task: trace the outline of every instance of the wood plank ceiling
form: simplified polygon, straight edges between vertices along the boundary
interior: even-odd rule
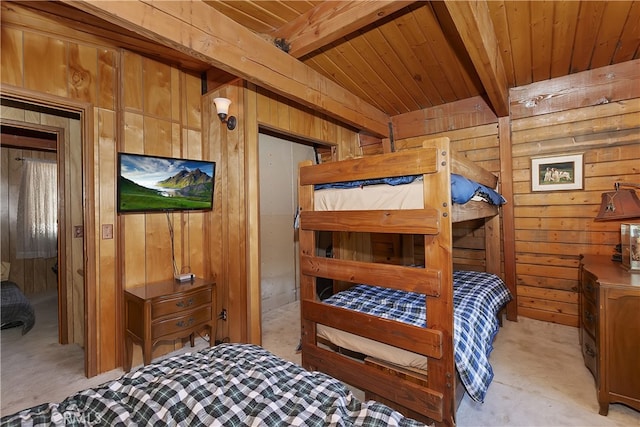
[[[451,102],[508,88],[490,89],[504,73],[506,87],[518,86],[640,58],[640,1],[486,1],[488,19],[485,23],[482,13],[484,2],[383,2],[379,2],[381,19],[352,30],[355,13],[350,9],[355,2],[311,1],[233,1],[205,1],[209,5],[251,30],[270,38],[284,38],[291,46],[290,54],[297,56],[304,63],[391,116]],[[488,64],[475,63],[480,38],[486,39],[487,49],[497,48],[498,58],[494,61],[489,55],[481,56]],[[350,31],[332,40],[327,33],[338,32],[341,27]],[[299,38],[312,49],[295,48]],[[394,3],[402,4],[402,8],[384,11]],[[313,36],[326,42],[322,45],[313,44]],[[498,103],[497,96],[490,99],[492,104]],[[497,71],[500,62],[504,71]],[[475,21],[465,23],[458,20]]]
[[[336,102],[343,102],[347,107],[341,118],[374,134],[384,134],[382,128],[371,125],[372,121],[477,96],[485,97],[497,116],[508,116],[508,89],[514,87],[640,58],[640,1],[394,1],[390,0],[364,1],[252,1],[246,0],[158,2],[137,1],[140,14],[152,8],[196,28],[197,32],[211,35],[242,52],[253,62],[290,80],[279,86],[275,77],[257,75],[261,67],[250,69],[240,61],[235,62],[216,51],[198,51],[186,41],[169,40],[147,21],[115,12],[116,7],[100,6],[82,0],[64,2],[92,15],[83,17],[84,31],[106,33],[111,25],[118,25],[109,38],[120,45],[177,63],[200,73],[208,69],[209,80],[223,83],[238,76],[306,105],[314,104],[322,111],[331,111]],[[305,83],[318,92],[309,100],[305,100],[305,90],[299,88],[301,72],[315,80]],[[51,3],[39,6],[65,19],[77,19],[78,9],[61,15]],[[284,50],[295,62],[285,61],[276,50]],[[201,7],[203,3],[211,8],[204,21]],[[253,40],[245,35],[247,30],[260,37]],[[119,9],[135,7],[124,1]],[[239,25],[230,25],[222,16],[229,18]],[[34,2],[22,2],[30,8]]]

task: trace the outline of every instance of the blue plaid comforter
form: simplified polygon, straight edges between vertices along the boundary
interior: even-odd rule
[[[58,403],[44,404],[1,418],[0,426],[77,426],[81,425],[120,426],[295,426],[367,426],[374,427],[401,426],[412,427],[425,425],[404,416],[385,405],[374,401],[360,402],[343,383],[323,373],[307,371],[298,365],[284,360],[257,346],[248,344],[221,344],[215,347],[166,359],[143,367],[120,378],[97,387],[79,392]]]
[[[468,271],[456,271],[453,276],[454,282],[454,328],[453,335],[455,363],[463,384],[471,398],[482,403],[493,376],[493,371],[489,361],[489,356],[493,348],[492,342],[499,329],[497,313],[512,298],[508,289],[502,280],[497,276],[489,273]],[[330,297],[322,302],[372,315],[421,327],[426,327],[425,294],[401,291],[369,285],[358,285]]]

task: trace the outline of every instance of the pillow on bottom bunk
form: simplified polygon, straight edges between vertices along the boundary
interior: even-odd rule
[[[207,426],[254,426],[326,425],[347,426],[357,425],[376,426],[423,426],[423,424],[406,417],[379,402],[360,402],[343,383],[323,373],[307,371],[298,365],[279,358],[261,347],[248,344],[221,344],[214,347],[165,359],[124,375],[120,379],[74,394],[60,403],[44,404],[1,418],[1,426],[98,425],[119,426],[138,425]]]
[[[493,347],[493,340],[499,329],[497,315],[500,310],[512,297],[504,282],[496,275],[484,272],[462,271],[455,271],[453,276],[454,286],[454,329],[453,333],[455,362],[462,381],[471,398],[482,403],[493,376],[493,371],[488,359]],[[384,318],[422,327],[426,326],[425,294],[400,291],[381,287],[365,285],[358,285],[327,298],[322,302]],[[389,347],[376,348],[385,344],[357,336],[360,345],[356,348],[349,338],[355,335],[318,325],[318,329],[329,340],[337,334],[341,337],[334,344],[399,365],[423,369],[427,362],[427,357],[396,348],[388,353]],[[394,360],[390,355],[402,357]],[[375,350],[366,346],[374,346]]]

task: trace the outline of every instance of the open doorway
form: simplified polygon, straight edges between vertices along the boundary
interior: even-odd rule
[[[58,192],[58,175],[57,134],[34,128],[25,128],[18,125],[10,125],[2,124],[2,160],[5,167],[2,173],[3,215],[2,254],[3,261],[7,263],[9,271],[8,279],[19,286],[28,299],[39,299],[55,293],[58,309],[58,339],[60,343],[68,343],[67,329],[60,325],[66,323],[66,289],[59,284],[65,282],[64,278],[59,281],[59,273],[65,274],[58,266],[65,266],[64,236],[60,234],[59,224],[60,214],[58,207],[63,203],[64,192]],[[33,204],[37,209],[30,208]],[[35,234],[28,231],[36,230]]]
[[[54,109],[12,99],[2,98],[3,115],[2,120],[2,158],[3,162],[2,183],[3,210],[2,257],[10,263],[10,278],[19,285],[28,298],[38,300],[52,293],[57,307],[57,342],[61,344],[75,343],[84,350],[85,324],[84,279],[83,275],[84,255],[84,240],[82,189],[82,141],[80,135],[80,114]],[[42,223],[37,227],[54,228],[56,249],[49,253],[28,252],[19,249],[24,235],[17,226],[23,218],[18,212],[19,201],[34,184],[23,183],[24,172],[53,165],[55,182],[51,190],[39,190],[33,192],[38,203],[45,199],[44,193],[54,192],[54,213],[44,219],[37,219]],[[44,224],[47,220],[53,224]]]
[[[302,160],[315,160],[315,151],[312,145],[297,142],[282,135],[259,133],[260,226],[261,278],[261,304],[263,314],[297,300],[299,285],[298,247],[297,234],[294,228],[294,219],[298,205],[297,190],[298,165]]]

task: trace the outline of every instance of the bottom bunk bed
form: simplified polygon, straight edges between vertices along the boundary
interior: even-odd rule
[[[511,298],[509,290],[498,276],[500,271],[499,209],[496,204],[473,202],[464,205],[454,204],[452,174],[461,175],[482,185],[484,193],[497,187],[497,177],[451,152],[447,137],[424,141],[422,148],[317,165],[301,164],[299,174],[300,213],[299,217],[302,348],[302,363],[306,369],[323,371],[364,391],[366,396],[384,402],[412,418],[439,425],[455,425],[455,411],[465,389],[473,398],[482,402],[493,373],[487,361],[498,326],[498,313]],[[423,267],[372,262],[373,257],[355,258],[352,250],[347,257],[330,258],[317,256],[318,234],[327,232],[342,235],[380,233],[422,237],[424,259],[410,261]],[[385,206],[379,192],[371,190],[372,204],[361,207],[336,208],[325,204],[317,189],[326,184],[365,180],[373,180],[420,175],[420,201],[415,203],[416,196],[400,197],[400,205]],[[471,220],[483,220],[486,238],[487,273],[471,274],[453,271],[452,223]],[[316,294],[318,279],[333,281],[337,295],[320,301]],[[333,244],[334,253],[340,253],[340,239]],[[362,347],[355,345],[356,341],[366,344]]]
[[[303,425],[362,426],[422,426],[423,424],[403,416],[382,403],[359,401],[343,383],[322,373],[306,371],[298,365],[279,358],[261,347],[248,344],[221,344],[201,351],[172,357],[147,365],[116,380],[74,394],[59,403],[42,404],[1,418],[0,425],[9,427],[62,425],[147,426],[280,426]]]
[[[465,390],[474,401],[483,402],[490,383],[493,378],[493,370],[488,357],[493,349],[493,341],[499,329],[499,312],[511,299],[511,294],[502,280],[494,274],[471,271],[455,271],[453,276],[454,304],[454,355],[457,373]],[[425,328],[425,295],[414,292],[408,292],[368,285],[357,285],[333,295],[322,302],[327,304]],[[385,365],[408,369],[419,375],[427,376],[428,368],[428,358],[424,356],[322,325],[318,325],[318,337],[324,339],[326,343],[340,349],[344,349],[369,357],[371,362],[378,361]]]

